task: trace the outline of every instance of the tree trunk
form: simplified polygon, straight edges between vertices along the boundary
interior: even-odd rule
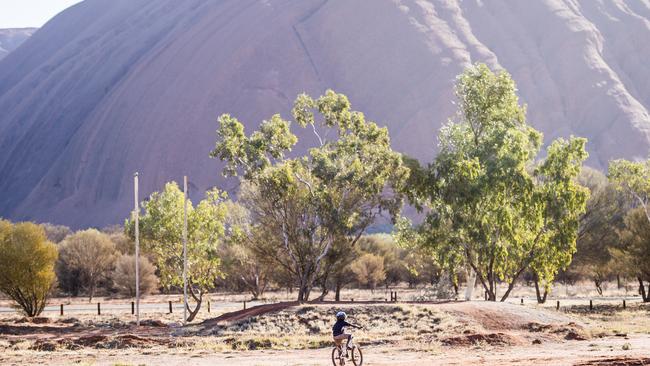
[[[92,283],[89,287],[89,303],[93,301],[92,300],[94,296],[95,289],[93,284]]]
[[[644,303],[646,302],[650,302],[650,293],[648,293],[646,293],[645,286],[642,278],[641,277],[637,277],[639,284],[639,292],[641,296]],[[649,287],[649,292],[650,292],[650,285]]]
[[[538,276],[535,276],[534,283],[536,292],[536,296],[538,304],[544,304],[547,298],[548,292],[545,286],[544,290],[543,297],[540,291],[539,285],[539,281],[537,277]]]
[[[335,301],[340,301],[340,297],[341,287],[342,287],[340,282],[338,281],[336,282],[335,295]]]
[[[471,269],[470,268],[467,283],[467,288],[465,294],[465,299],[466,301],[470,301],[472,299],[475,285],[476,283],[476,276],[475,272]]]
[[[599,277],[598,277],[594,279],[594,281],[598,294],[602,296],[603,295],[602,282]]]
[[[192,322],[198,313],[200,309],[202,302],[203,291],[200,288],[199,291],[198,298],[195,294],[191,286],[188,286],[189,291],[190,289],[190,294],[192,297],[196,302],[196,306],[194,310],[191,309],[189,305],[189,301],[186,305],[189,315],[187,319],[187,322]]]
[[[329,292],[329,290],[325,284],[323,284],[321,293],[319,297],[318,296],[318,301],[322,302]]]

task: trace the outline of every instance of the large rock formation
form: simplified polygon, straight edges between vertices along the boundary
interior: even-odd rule
[[[0,61],[25,41],[36,31],[36,28],[10,28],[8,29],[0,29]]]
[[[474,61],[508,69],[518,83],[522,99],[529,105],[529,121],[550,139],[573,134],[589,138],[590,165],[603,168],[611,157],[641,158],[647,155],[650,142],[650,2],[646,0],[293,0],[86,0],[55,17],[13,54],[0,63],[0,215],[16,219],[32,219],[78,226],[115,224],[127,216],[132,205],[132,173],[139,170],[144,193],[160,188],[164,182],[189,174],[195,196],[210,186],[230,187],[220,176],[220,164],[207,156],[214,144],[217,115],[231,112],[252,127],[276,111],[288,115],[295,94],[304,91],[317,95],[329,87],[347,94],[356,108],[390,129],[394,148],[426,160],[434,156],[437,130],[454,113],[453,88],[455,76]],[[313,142],[306,136],[303,146]]]

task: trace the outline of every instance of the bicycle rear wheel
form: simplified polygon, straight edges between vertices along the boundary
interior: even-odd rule
[[[354,346],[352,350],[351,351],[351,355],[352,361],[355,366],[362,366],[363,362],[363,357],[361,349],[357,346]]]
[[[334,347],[332,350],[332,362],[334,366],[344,366],[345,364],[345,358],[340,347]]]

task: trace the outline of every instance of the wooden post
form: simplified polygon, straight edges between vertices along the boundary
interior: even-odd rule
[[[131,304],[131,314],[134,315],[135,313],[135,302],[132,301]]]
[[[556,310],[559,310],[560,306],[560,301],[558,300],[556,304]]]
[[[246,310],[246,302],[244,299],[243,304],[243,309]]]
[[[623,299],[623,309],[626,309],[626,301],[627,300]]]
[[[207,312],[210,313],[211,311],[210,305],[210,301],[208,299],[207,304]]]
[[[593,310],[593,302],[590,298],[589,305],[590,310]]]
[[[524,300],[525,299],[521,298],[521,305],[524,305]]]
[[[62,304],[60,304],[60,316],[63,316],[64,314],[64,305]]]
[[[97,304],[97,314],[100,315],[101,315],[101,306],[99,302]]]
[[[170,314],[173,313],[172,302],[173,301],[170,301],[168,302],[169,306],[169,312]]]

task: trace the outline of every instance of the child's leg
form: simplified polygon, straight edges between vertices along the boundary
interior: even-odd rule
[[[350,343],[352,336],[353,335],[349,334],[348,333],[347,338],[346,348],[350,348]]]

